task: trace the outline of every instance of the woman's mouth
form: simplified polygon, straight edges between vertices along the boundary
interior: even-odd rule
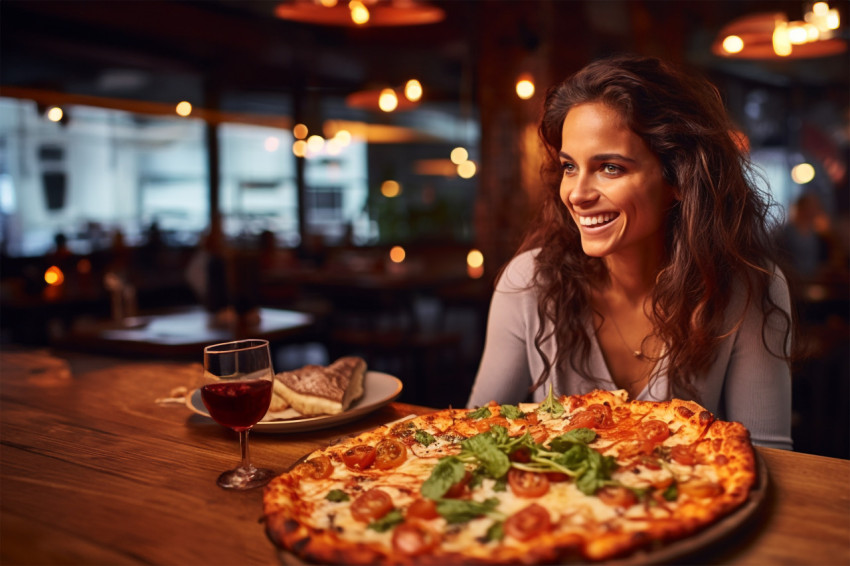
[[[607,212],[594,215],[590,215],[586,216],[582,215],[578,217],[580,225],[584,227],[599,227],[607,224],[611,222],[619,216],[619,213],[613,212]]]

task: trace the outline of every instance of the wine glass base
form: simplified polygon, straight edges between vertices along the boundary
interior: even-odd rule
[[[252,467],[247,469],[241,467],[222,473],[219,477],[216,484],[225,489],[240,490],[248,490],[264,486],[277,475],[270,469]]]

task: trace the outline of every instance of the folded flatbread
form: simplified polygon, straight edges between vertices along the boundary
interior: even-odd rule
[[[308,365],[301,368],[276,374],[274,386],[274,397],[280,397],[290,407],[303,415],[336,414],[343,412],[356,400],[363,396],[363,385],[367,364],[361,357],[347,356],[338,359],[329,366]],[[276,405],[275,399],[273,400],[272,411]]]

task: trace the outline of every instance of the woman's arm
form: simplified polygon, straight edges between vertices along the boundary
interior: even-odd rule
[[[533,257],[529,254],[523,254],[511,262],[499,280],[490,305],[484,351],[467,406],[474,407],[484,405],[491,401],[514,404],[525,400],[531,383],[528,355],[529,349],[533,350],[533,327],[536,316],[536,301],[535,294],[529,284],[533,270]]]
[[[748,307],[742,325],[737,334],[727,369],[724,388],[726,419],[743,423],[750,431],[754,443],[762,446],[786,449],[792,449],[791,428],[791,372],[788,362],[774,354],[784,355],[790,351],[790,338],[786,339],[787,320],[779,313],[771,313],[763,332],[764,317],[759,302],[756,298]],[[791,301],[787,284],[782,274],[777,272],[769,291],[776,304],[790,317]]]

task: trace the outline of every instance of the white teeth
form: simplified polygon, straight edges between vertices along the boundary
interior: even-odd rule
[[[605,213],[594,216],[579,216],[579,223],[583,226],[592,226],[605,223],[615,218],[618,215],[614,213]]]

